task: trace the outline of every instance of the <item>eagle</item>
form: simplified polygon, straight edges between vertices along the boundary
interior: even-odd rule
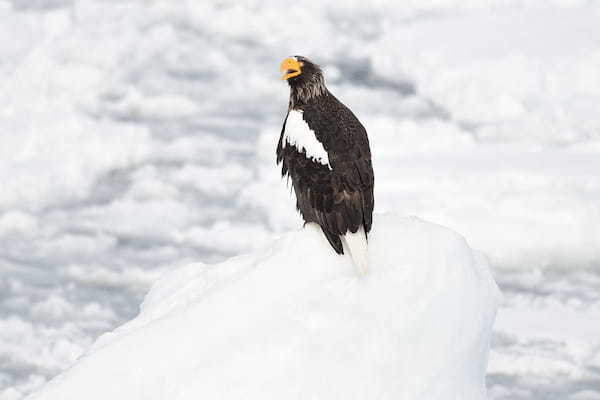
[[[288,82],[290,89],[289,103],[276,151],[277,165],[282,164],[282,176],[290,178],[296,197],[296,206],[306,223],[317,223],[333,249],[339,254],[344,254],[344,247],[348,250],[353,261],[361,273],[366,273],[368,268],[368,235],[371,229],[374,204],[374,177],[369,142],[366,130],[352,111],[335,97],[326,87],[322,69],[304,56],[293,56],[283,60],[280,65],[281,79]]]

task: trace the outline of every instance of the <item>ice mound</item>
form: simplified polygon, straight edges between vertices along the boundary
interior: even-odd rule
[[[417,400],[486,399],[485,376],[491,331],[499,298],[499,292],[484,258],[470,248],[463,238],[449,229],[414,218],[403,218],[393,215],[376,215],[369,243],[370,270],[367,276],[360,276],[348,256],[338,256],[330,248],[317,226],[309,225],[300,231],[287,234],[254,254],[233,258],[219,265],[192,264],[175,269],[161,278],[147,295],[138,317],[111,333],[100,338],[86,356],[31,397],[36,400],[97,400],[301,399],[346,400],[403,399]]]

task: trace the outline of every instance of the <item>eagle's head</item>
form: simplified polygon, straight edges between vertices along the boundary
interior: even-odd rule
[[[324,80],[323,73],[320,67],[305,57],[301,56],[293,56],[283,60],[280,65],[280,71],[283,75],[280,79],[287,80],[290,86],[291,90],[290,102],[292,106],[297,104],[309,102],[316,97],[327,93]]]

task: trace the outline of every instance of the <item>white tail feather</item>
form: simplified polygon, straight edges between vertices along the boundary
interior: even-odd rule
[[[358,268],[361,274],[365,275],[368,271],[368,250],[367,241],[363,226],[360,226],[357,232],[353,233],[349,231],[344,235],[341,236],[347,248],[354,263]]]

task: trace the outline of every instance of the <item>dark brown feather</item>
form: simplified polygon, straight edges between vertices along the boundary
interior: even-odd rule
[[[351,111],[327,90],[307,102],[296,100],[292,102],[295,110],[302,111],[304,120],[327,152],[330,166],[324,165],[309,158],[304,150],[300,151],[292,145],[284,145],[285,121],[277,148],[277,162],[282,164],[282,175],[290,176],[297,201],[297,208],[306,222],[314,222],[318,224],[331,245],[337,253],[342,254],[343,248],[340,237],[349,231],[356,232],[362,224],[367,235],[372,225],[374,178],[367,132]]]

